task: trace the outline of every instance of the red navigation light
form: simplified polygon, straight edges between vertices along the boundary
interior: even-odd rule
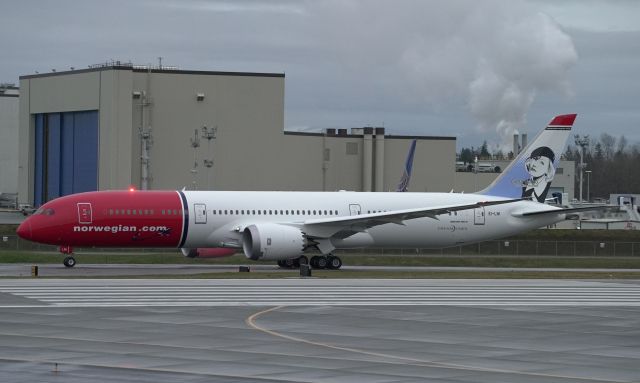
[[[132,192],[136,190],[134,186],[130,186],[129,189],[130,192]]]

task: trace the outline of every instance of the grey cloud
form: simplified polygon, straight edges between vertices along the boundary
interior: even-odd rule
[[[629,98],[638,95],[637,70],[631,69],[639,54],[637,35],[585,34],[570,28],[564,29],[542,12],[549,3],[493,0],[483,1],[462,0],[442,2],[409,0],[239,1],[75,1],[52,1],[0,2],[0,33],[9,37],[0,41],[0,50],[7,53],[0,62],[0,81],[15,81],[19,75],[87,65],[111,59],[130,60],[139,64],[155,63],[158,56],[164,56],[164,63],[187,69],[286,72],[286,128],[307,127],[313,129],[383,123],[396,134],[442,134],[458,136],[463,145],[477,144],[478,140],[496,141],[498,132],[504,136],[531,123],[545,123],[555,114],[586,110],[596,112],[600,101],[619,105],[620,114],[630,116],[628,102],[616,100],[617,91]],[[639,123],[637,117],[627,117],[627,124]],[[606,74],[608,67],[619,73]]]

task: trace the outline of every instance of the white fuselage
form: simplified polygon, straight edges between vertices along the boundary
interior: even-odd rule
[[[443,193],[392,193],[346,192],[286,192],[184,191],[189,211],[188,234],[183,246],[187,248],[212,247],[242,247],[242,232],[246,226],[266,222],[298,227],[304,232],[306,221],[368,214],[376,212],[474,203],[482,201],[497,201],[505,198],[473,194]],[[517,213],[553,209],[549,206],[532,201],[520,201],[460,211],[439,215],[435,219],[427,217],[406,220],[402,223],[390,223],[370,228],[344,239],[331,239],[332,243],[337,249],[362,247],[381,248],[438,248],[478,242],[507,236],[549,225],[564,219],[563,214],[522,217]]]

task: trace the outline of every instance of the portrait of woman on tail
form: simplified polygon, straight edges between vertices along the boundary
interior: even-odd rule
[[[522,198],[531,197],[539,202],[544,203],[555,174],[554,159],[555,161],[555,153],[548,147],[542,146],[535,149],[525,161],[524,165],[530,176],[528,179],[522,181]]]

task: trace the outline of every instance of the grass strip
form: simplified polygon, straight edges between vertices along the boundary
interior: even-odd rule
[[[344,265],[361,266],[389,266],[410,267],[414,266],[439,267],[495,267],[518,268],[601,268],[640,269],[640,257],[582,256],[445,256],[393,256],[341,255]],[[241,254],[223,258],[196,259],[186,258],[176,253],[79,253],[74,255],[79,264],[174,264],[197,265],[242,265],[275,264],[275,262],[258,262],[249,260]],[[38,252],[0,251],[0,263],[27,263],[42,264],[61,263],[63,258],[62,254],[50,252]]]
[[[640,279],[640,272],[631,272],[619,271],[614,272],[564,271],[492,271],[488,272],[482,271],[423,271],[411,272],[389,271],[335,271],[317,270],[312,273],[312,278],[323,279],[461,279],[556,279],[579,280],[603,280]],[[101,276],[89,275],[37,277],[43,279],[285,279],[298,278],[298,271],[286,272],[265,272],[261,271],[240,273],[234,271],[224,272],[204,273],[184,275],[166,274],[144,275]],[[0,277],[0,279],[16,279],[16,277]],[[17,277],[19,279],[32,277]]]

